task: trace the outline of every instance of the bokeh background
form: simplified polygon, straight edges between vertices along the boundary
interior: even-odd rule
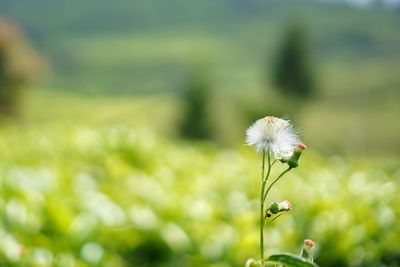
[[[400,0],[317,1],[305,0],[206,0],[198,1],[178,0],[158,1],[50,0],[22,1],[0,0],[0,266],[122,266],[212,266],[216,267],[243,266],[246,258],[258,258],[258,206],[260,158],[252,149],[244,145],[244,131],[253,121],[266,115],[282,116],[293,121],[308,149],[302,158],[301,166],[287,175],[272,192],[270,201],[291,200],[294,210],[267,225],[266,239],[268,253],[285,251],[298,254],[305,238],[312,238],[318,245],[315,257],[319,266],[400,266],[400,123]]]

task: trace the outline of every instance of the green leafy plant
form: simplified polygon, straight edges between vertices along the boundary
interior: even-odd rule
[[[312,250],[314,243],[312,240],[306,239],[300,256],[289,254],[274,254],[265,259],[264,252],[264,230],[267,218],[274,216],[274,220],[280,216],[285,212],[290,211],[292,207],[289,201],[285,200],[279,203],[273,202],[265,209],[265,203],[272,187],[287,173],[293,169],[299,166],[299,160],[303,150],[307,147],[301,143],[290,122],[276,117],[267,116],[258,120],[246,130],[247,144],[256,148],[257,152],[262,153],[260,208],[260,260],[249,259],[246,263],[246,267],[263,267],[269,263],[295,267],[308,266],[317,266],[313,263]],[[279,161],[288,167],[283,171],[274,179],[270,180],[272,166]]]

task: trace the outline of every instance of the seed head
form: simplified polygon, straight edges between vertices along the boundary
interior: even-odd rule
[[[265,151],[270,153],[274,158],[279,159],[287,159],[291,157],[297,145],[299,145],[300,141],[292,126],[289,121],[275,117],[268,116],[258,120],[249,127],[246,132],[246,142],[247,144],[256,148],[257,152],[261,152]]]

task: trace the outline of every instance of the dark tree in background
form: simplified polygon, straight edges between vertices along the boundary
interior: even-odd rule
[[[310,50],[309,41],[304,27],[299,23],[290,25],[282,41],[275,59],[273,69],[273,80],[274,84],[283,94],[303,98],[307,98],[313,95],[314,91],[314,78],[312,69],[312,65],[310,61]]]
[[[17,112],[18,99],[22,89],[36,81],[40,73],[44,66],[43,62],[29,45],[23,33],[15,23],[4,18],[0,18],[0,115],[15,115]]]
[[[211,128],[212,128],[210,120],[209,112],[210,94],[211,96],[209,82],[201,71],[195,70],[191,70],[187,75],[184,84],[182,99],[184,103],[184,109],[183,116],[180,127],[180,132],[183,137],[194,139],[211,139]]]

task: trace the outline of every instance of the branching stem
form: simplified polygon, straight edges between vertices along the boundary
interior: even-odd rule
[[[262,266],[264,267],[264,231],[265,221],[266,219],[264,215],[265,209],[264,204],[269,192],[275,183],[285,174],[292,169],[290,167],[284,171],[274,180],[272,182],[266,189],[267,182],[270,175],[272,166],[277,162],[276,158],[271,164],[271,156],[269,151],[263,151],[262,158],[262,164],[261,183],[262,181],[260,200],[260,251]],[[265,175],[265,172],[266,158],[267,156],[267,172]]]
[[[269,186],[265,192],[264,196],[263,194],[262,202],[265,202],[266,199],[268,194],[272,187],[279,179],[283,177],[283,175],[290,171],[292,168],[290,167],[288,168],[279,175]]]

